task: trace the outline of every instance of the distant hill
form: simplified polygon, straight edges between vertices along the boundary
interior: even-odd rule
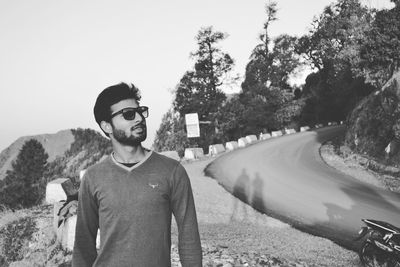
[[[12,168],[12,163],[16,158],[23,144],[30,139],[36,139],[42,144],[49,156],[48,161],[48,171],[46,175],[49,180],[59,177],[75,177],[79,175],[79,170],[84,169],[98,161],[106,154],[111,153],[111,145],[109,141],[98,132],[90,129],[79,129],[73,129],[63,130],[53,134],[48,134],[20,137],[8,147],[0,153],[0,180],[4,179],[7,171]]]
[[[41,143],[48,154],[49,155],[48,162],[52,161],[58,156],[62,156],[69,149],[71,145],[75,140],[71,130],[63,130],[53,134],[46,134],[31,136],[26,136],[18,138],[18,139],[0,153],[0,180],[5,179],[6,171],[12,168],[12,163],[16,158],[25,142],[30,139],[35,139]]]

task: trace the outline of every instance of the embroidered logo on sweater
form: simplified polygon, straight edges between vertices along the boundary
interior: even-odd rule
[[[156,184],[153,184],[149,183],[149,186],[153,188],[154,189],[160,185]]]

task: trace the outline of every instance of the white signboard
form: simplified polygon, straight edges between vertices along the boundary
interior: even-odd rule
[[[187,134],[188,138],[200,137],[200,130],[199,125],[198,114],[196,113],[190,113],[185,115],[185,120],[186,124]]]

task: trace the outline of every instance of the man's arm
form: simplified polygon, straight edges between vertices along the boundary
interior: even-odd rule
[[[98,206],[87,180],[87,174],[82,179],[79,191],[77,218],[74,247],[73,251],[72,264],[73,267],[91,267],[93,264],[97,256],[96,243],[97,232],[99,224],[98,213]]]
[[[175,169],[172,179],[173,180],[171,201],[172,205],[172,209],[177,223],[179,236],[178,239],[179,244],[178,244],[180,259],[183,267],[202,267],[202,252],[195,208],[191,185],[187,173],[181,164],[178,164]]]

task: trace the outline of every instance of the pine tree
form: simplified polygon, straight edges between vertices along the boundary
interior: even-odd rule
[[[0,190],[0,203],[10,208],[21,208],[30,207],[39,204],[44,199],[46,182],[43,176],[47,166],[47,160],[48,156],[40,142],[34,139],[30,139],[24,143],[16,159],[12,164],[12,170],[8,171],[2,188]]]
[[[210,144],[220,142],[218,115],[223,104],[226,99],[226,94],[222,91],[222,87],[235,82],[235,78],[230,75],[234,65],[234,60],[219,47],[219,43],[228,37],[225,33],[216,31],[211,27],[205,27],[200,29],[196,37],[198,48],[195,52],[191,53],[191,57],[195,60],[194,69],[185,73],[178,84],[174,93],[175,97],[173,104],[174,111],[178,112],[182,118],[189,113],[198,113],[199,120],[207,123],[200,126],[201,137],[195,139],[196,146],[202,147],[206,153]]]

